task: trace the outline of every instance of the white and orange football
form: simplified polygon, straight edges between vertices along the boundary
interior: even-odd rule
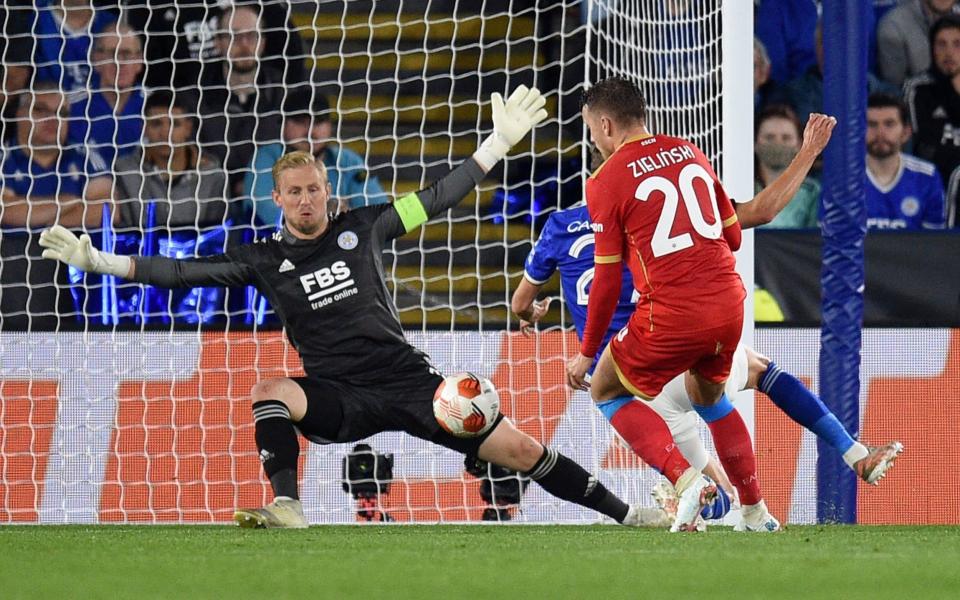
[[[443,429],[456,437],[475,437],[488,431],[498,416],[500,404],[498,393],[492,383],[488,379],[464,372],[446,377],[436,390],[433,405],[435,417]]]

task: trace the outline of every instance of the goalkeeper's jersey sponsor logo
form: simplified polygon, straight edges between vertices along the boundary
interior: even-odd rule
[[[323,267],[313,272],[300,276],[300,281],[307,298],[311,303],[311,308],[315,310],[359,293],[350,268],[344,261],[337,261],[328,267]]]

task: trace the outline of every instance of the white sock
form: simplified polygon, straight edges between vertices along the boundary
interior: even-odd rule
[[[856,441],[843,455],[843,459],[848,466],[852,469],[854,468],[854,464],[860,460],[868,456],[869,452],[867,448],[862,444]]]
[[[743,505],[741,509],[741,513],[745,521],[746,520],[757,519],[765,516],[768,512],[765,502],[762,499],[754,505]]]
[[[702,473],[691,466],[678,478],[675,489],[678,498],[686,489],[696,481],[701,474]]]

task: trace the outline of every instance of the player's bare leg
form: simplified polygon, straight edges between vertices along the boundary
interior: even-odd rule
[[[486,439],[479,449],[477,455],[480,459],[515,471],[524,472],[531,471],[542,456],[544,449],[543,445],[527,434],[516,429],[508,419],[503,419]]]
[[[293,423],[303,419],[307,409],[307,398],[302,388],[290,378],[274,378],[258,382],[251,391],[255,426],[255,437],[261,462],[273,488],[275,500],[263,508],[239,508],[234,515],[234,519],[241,527],[264,528],[306,528],[308,524],[304,516],[298,493],[297,472],[297,460],[299,456],[299,443]]]
[[[549,493],[561,499],[590,508],[608,516],[625,525],[638,525],[639,513],[635,507],[629,507],[578,464],[555,450],[545,447],[529,435],[515,428],[511,422],[504,417],[478,449],[477,455],[481,460],[523,473],[535,481]]]
[[[750,347],[744,346],[746,351],[748,371],[746,386],[747,389],[758,389],[760,380],[763,375],[767,370],[771,362],[769,358],[757,352]]]
[[[712,406],[718,403],[724,394],[725,382],[713,382],[703,377],[694,371],[688,371],[685,375],[685,385],[693,406]]]
[[[604,351],[590,380],[591,395],[614,428],[640,458],[663,474],[673,484],[679,498],[673,530],[690,530],[696,527],[695,522],[703,507],[711,503],[716,495],[716,485],[689,464],[679,451],[665,422],[656,412],[642,401],[638,401],[619,379],[609,345]]]

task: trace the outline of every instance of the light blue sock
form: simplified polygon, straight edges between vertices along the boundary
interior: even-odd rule
[[[725,393],[724,393],[716,404],[709,406],[698,405],[691,403],[692,407],[703,420],[708,424],[722,419],[734,410],[734,406]]]
[[[597,408],[603,413],[607,420],[611,421],[616,413],[625,405],[634,400],[633,396],[623,396],[596,403]]]

